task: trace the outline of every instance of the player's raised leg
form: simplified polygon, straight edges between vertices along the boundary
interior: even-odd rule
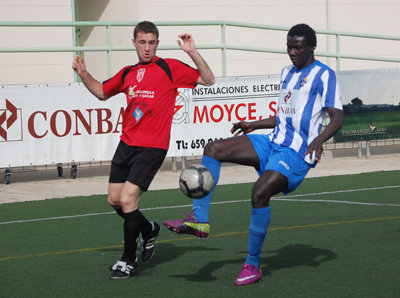
[[[214,186],[211,192],[205,197],[201,199],[195,199],[193,203],[193,213],[191,214],[187,213],[185,218],[178,220],[168,220],[164,221],[164,225],[169,229],[178,233],[191,234],[201,238],[207,237],[210,231],[209,216],[209,209],[214,190],[218,182],[220,173],[221,162],[231,162],[239,164],[253,166],[257,168],[259,164],[259,160],[250,140],[247,136],[239,136],[208,143],[205,148],[202,160],[202,164],[208,168],[212,174],[214,179]]]

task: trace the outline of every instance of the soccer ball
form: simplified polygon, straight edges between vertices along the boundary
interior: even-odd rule
[[[185,195],[191,198],[195,199],[202,198],[209,194],[212,189],[214,185],[214,180],[212,175],[210,171],[204,166],[199,164],[195,164],[190,166],[184,170],[182,172],[179,179],[179,184],[182,191]]]

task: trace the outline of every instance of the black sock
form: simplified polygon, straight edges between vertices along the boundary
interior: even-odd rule
[[[145,218],[141,212],[139,212],[140,214],[140,221],[139,225],[140,231],[142,235],[143,239],[145,239],[149,238],[149,236],[153,229],[153,225]]]
[[[118,215],[122,217],[123,218],[124,218],[122,208],[120,207],[113,207]]]
[[[140,228],[139,229],[141,215],[139,211],[135,209],[135,211],[127,213],[123,213],[124,220],[124,251],[121,260],[125,262],[132,263],[136,260],[136,252],[137,244],[136,240],[139,236]]]

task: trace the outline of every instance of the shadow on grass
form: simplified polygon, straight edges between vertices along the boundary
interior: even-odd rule
[[[221,249],[217,248],[202,246],[192,246],[186,247],[176,246],[170,243],[156,243],[155,253],[152,259],[146,264],[141,263],[141,255],[140,246],[138,246],[136,253],[139,262],[139,266],[136,271],[138,272],[150,270],[157,266],[167,263],[174,262],[180,257],[185,254],[192,253],[194,257],[197,251],[207,252],[207,251],[211,252],[220,251]],[[116,248],[108,248],[103,251],[112,251],[119,252],[121,255],[123,251],[123,246]],[[190,266],[190,264],[187,265]]]
[[[146,270],[151,269],[159,265],[171,262],[177,262],[176,258],[177,259],[188,253],[192,254],[195,258],[197,251],[206,252],[211,252],[222,251],[218,248],[209,247],[205,246],[188,246],[180,247],[182,246],[177,246],[171,243],[161,243],[155,246],[156,251],[154,256],[152,260],[144,266],[142,266],[143,271]],[[138,249],[137,254],[140,260],[140,249]],[[188,263],[187,266],[191,266]],[[198,260],[195,261],[198,262]]]
[[[330,250],[312,247],[312,245],[304,244],[295,244],[283,247],[277,251],[268,251],[268,253],[274,253],[274,255],[269,257],[261,257],[260,260],[261,267],[264,276],[271,274],[272,271],[299,266],[309,266],[316,267],[323,263],[337,258],[336,254]],[[243,257],[235,259],[222,259],[219,261],[213,261],[206,264],[195,273],[187,275],[171,275],[171,277],[184,278],[189,281],[196,281],[201,282],[218,280],[213,274],[217,270],[229,264],[237,264],[238,266],[237,275],[240,271],[240,267],[243,263],[247,255],[247,252],[243,252]],[[183,249],[187,251],[188,247]],[[178,247],[173,248],[177,249]]]
[[[336,254],[330,250],[319,248],[315,248],[311,245],[305,244],[295,244],[286,246],[277,251],[268,251],[268,253],[277,253],[273,256],[264,258],[261,258],[260,262],[262,270],[264,275],[269,275],[272,271],[287,268],[299,266],[308,266],[317,267],[321,264],[325,262],[330,261],[338,257]]]

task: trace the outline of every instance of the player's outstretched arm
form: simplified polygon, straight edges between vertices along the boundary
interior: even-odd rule
[[[182,41],[178,40],[178,44],[184,52],[188,54],[195,64],[200,74],[200,76],[197,82],[199,84],[207,86],[213,85],[215,82],[215,78],[211,70],[208,65],[202,57],[195,47],[194,39],[191,34],[186,33],[178,36]]]
[[[108,96],[103,93],[102,84],[98,81],[93,78],[87,70],[85,65],[84,58],[81,57],[77,55],[74,60],[72,64],[72,67],[74,71],[78,74],[85,86],[91,93],[99,99],[101,100],[105,100],[109,98],[109,96]]]
[[[260,129],[264,129],[273,128],[277,125],[276,116],[252,122],[250,122],[242,121],[237,123],[233,123],[233,127],[231,129],[231,133],[235,136],[237,136],[241,134],[247,134],[255,130]]]
[[[315,159],[318,163],[321,159],[321,157],[323,150],[323,143],[329,139],[333,136],[339,131],[343,124],[343,111],[335,108],[327,108],[327,111],[330,118],[330,122],[325,128],[323,132],[311,142],[306,153],[304,154],[311,154],[312,157],[315,153]]]

